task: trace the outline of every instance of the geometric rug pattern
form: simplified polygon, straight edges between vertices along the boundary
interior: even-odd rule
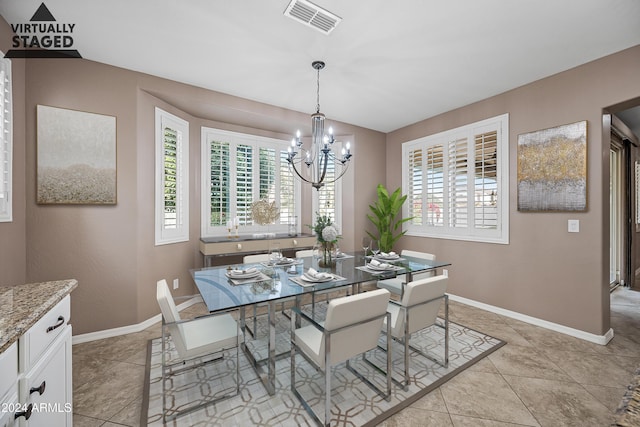
[[[506,342],[449,321],[449,366],[445,368],[413,351],[410,358],[410,385],[406,391],[392,382],[391,401],[386,401],[350,372],[343,363],[332,369],[332,395],[331,426],[373,426],[409,405],[502,346]],[[290,389],[290,359],[289,354],[290,320],[278,312],[276,332],[278,352],[286,352],[285,356],[276,361],[276,392],[274,396],[269,395],[244,353],[240,350],[240,392],[237,396],[209,405],[168,422],[169,426],[314,426],[314,422]],[[235,391],[235,349],[225,353],[223,359],[172,377],[165,385],[169,390],[167,404],[170,408],[180,410],[203,400]],[[143,403],[141,425],[162,426],[161,339],[157,338],[149,341],[145,398]],[[324,414],[324,374],[312,368],[302,356],[296,355],[296,386],[317,414]],[[444,328],[432,326],[414,334],[410,340],[413,345],[438,360],[442,359],[444,352]],[[266,343],[267,325],[265,319],[259,319],[255,341],[247,333],[246,342],[254,355],[266,355]],[[351,360],[351,365],[380,388],[385,390],[385,378],[358,357]],[[403,377],[403,346],[393,340],[392,347],[393,377],[399,380]],[[377,348],[367,353],[367,358],[382,368],[386,367],[386,354]],[[381,334],[380,345],[386,348],[385,340]],[[317,304],[317,310],[322,311],[322,304]]]

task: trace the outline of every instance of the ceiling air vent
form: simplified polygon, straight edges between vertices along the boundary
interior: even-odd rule
[[[331,33],[341,20],[341,18],[334,14],[306,0],[292,0],[285,10],[284,15],[290,17],[327,35]]]

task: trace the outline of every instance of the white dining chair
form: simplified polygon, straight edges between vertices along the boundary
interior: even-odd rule
[[[440,275],[412,281],[406,285],[403,297],[400,302],[390,300],[387,309],[391,317],[391,334],[393,339],[403,344],[404,348],[403,362],[404,368],[404,379],[400,385],[406,389],[409,384],[410,349],[415,351],[427,358],[445,367],[448,367],[449,335],[448,304],[448,295],[446,295],[448,276]],[[411,344],[411,335],[432,325],[444,328],[444,357],[439,360]],[[437,322],[439,307],[444,300],[444,318],[442,326]],[[387,327],[385,323],[383,330]]]
[[[268,262],[269,260],[269,256],[268,252],[263,254],[259,254],[245,255],[243,258],[243,263],[246,264],[259,263],[264,262]]]
[[[377,287],[387,289],[393,294],[402,296],[402,288],[404,283],[406,285],[407,279],[404,273],[393,278],[380,280],[377,283]],[[429,261],[435,261],[436,256],[433,254],[404,249],[401,253],[401,257],[408,256],[423,259]],[[413,274],[412,280],[417,280],[423,278],[435,276],[435,271],[427,271],[425,272]]]
[[[334,299],[329,302],[325,320],[322,324],[295,307],[292,309],[291,328],[291,389],[315,421],[324,426],[329,426],[331,405],[331,367],[346,361],[346,368],[386,400],[390,400],[391,386],[391,359],[390,314],[386,312],[390,293],[382,288],[372,291]],[[322,421],[296,387],[296,353],[301,354],[309,363],[317,369],[324,372],[324,386],[325,408]],[[384,324],[388,325],[386,329],[387,348],[386,391],[381,390],[361,374],[349,363],[349,359],[362,354],[364,359],[367,352],[377,347],[381,328]],[[298,316],[310,324],[296,329]]]
[[[177,417],[238,394],[240,386],[239,365],[239,347],[243,340],[239,325],[229,313],[217,315],[211,315],[190,319],[183,320],[180,316],[165,279],[157,281],[157,291],[156,295],[162,316],[162,361],[163,421],[167,422]],[[177,410],[169,410],[166,405],[167,395],[166,383],[171,377],[202,366],[206,364],[224,359],[224,351],[235,347],[236,351],[235,362],[235,391],[225,393],[213,399],[202,401],[186,408],[181,407]],[[173,344],[175,351],[170,353],[175,357],[170,357],[169,339]],[[196,362],[191,359],[201,358]]]
[[[304,250],[296,251],[295,253],[295,257],[298,258],[302,258],[311,257],[315,254],[314,253],[313,249],[307,249],[309,250]]]

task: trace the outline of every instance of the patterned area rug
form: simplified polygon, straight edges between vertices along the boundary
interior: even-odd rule
[[[616,412],[616,422],[612,425],[623,427],[635,427],[640,426],[640,367],[636,372],[633,382],[629,385],[622,401]]]
[[[449,366],[445,368],[415,352],[411,356],[410,385],[407,392],[393,383],[391,401],[384,400],[342,365],[335,367],[332,376],[332,426],[373,426],[409,405],[506,343],[450,321]],[[240,393],[236,396],[179,417],[166,424],[173,426],[314,426],[314,422],[290,390],[290,354],[276,361],[276,395],[269,395],[245,355],[240,351]],[[173,410],[181,410],[205,399],[235,391],[235,349],[221,360],[173,377],[165,384],[169,390],[167,404]],[[142,408],[142,425],[162,425],[161,339],[157,338],[149,341],[145,398]],[[296,357],[296,386],[318,414],[323,414],[323,374],[312,368],[301,355]],[[431,327],[414,334],[411,343],[440,361],[444,353],[444,328]],[[277,347],[279,352],[289,349],[289,319],[279,313],[277,317]],[[257,340],[248,340],[247,344],[254,354],[266,354],[267,323],[262,318],[258,323]],[[384,389],[384,377],[359,358],[352,359],[351,364],[375,384]],[[402,376],[403,346],[394,342],[392,349],[394,378],[400,380]],[[368,358],[381,367],[385,366],[386,356],[382,350],[374,350],[366,354]]]

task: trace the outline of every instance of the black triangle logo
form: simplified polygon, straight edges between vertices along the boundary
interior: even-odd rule
[[[56,20],[51,13],[44,3],[42,3],[30,20],[31,21],[56,21]]]

